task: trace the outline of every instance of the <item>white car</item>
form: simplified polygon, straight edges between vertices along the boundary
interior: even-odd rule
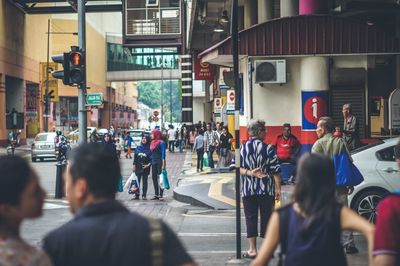
[[[77,130],[72,131],[68,134],[67,138],[72,141],[73,140],[78,140],[79,130],[80,129],[75,129]],[[88,140],[90,136],[93,132],[94,131],[98,129],[95,127],[87,127],[87,138]]]
[[[354,210],[374,224],[377,214],[377,205],[380,200],[390,192],[400,188],[400,176],[394,153],[394,148],[400,140],[399,136],[398,138],[392,138],[362,147],[353,151],[352,154],[353,161],[364,177],[364,181],[360,185],[356,186],[354,191],[349,197],[349,201],[350,207],[354,209]]]
[[[132,139],[131,148],[133,150],[135,150],[137,146],[140,146],[142,136],[145,132],[144,130],[136,129],[131,129],[127,131],[130,135]]]
[[[55,159],[57,155],[55,151],[55,141],[56,133],[54,132],[44,132],[36,135],[35,139],[31,146],[31,158],[32,162],[36,162],[37,159],[41,159],[39,160],[42,161],[46,158],[50,158]]]

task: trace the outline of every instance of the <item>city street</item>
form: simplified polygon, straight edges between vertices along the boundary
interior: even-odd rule
[[[135,201],[125,192],[117,194],[118,199],[126,205],[130,210],[138,212],[142,215],[161,218],[168,223],[179,236],[190,253],[200,265],[225,265],[227,261],[235,257],[236,246],[235,233],[235,213],[234,209],[226,210],[217,210],[193,206],[175,201],[172,197],[172,189],[177,185],[178,177],[182,178],[181,172],[190,168],[192,155],[184,153],[167,153],[167,168],[172,186],[166,194],[165,202],[145,201],[141,200]],[[39,175],[43,186],[49,194],[44,207],[44,215],[39,219],[29,221],[24,223],[22,227],[22,235],[30,244],[41,245],[41,239],[50,231],[68,221],[72,216],[69,211],[68,203],[65,199],[59,200],[54,199],[55,181],[55,161],[50,161],[31,163]],[[366,265],[367,261],[366,248],[366,243],[362,237],[356,236],[357,247],[361,250],[361,254],[348,256],[349,265]],[[131,160],[123,158],[120,161],[125,181],[130,174]],[[242,212],[241,226],[242,230],[242,251],[246,250],[247,246],[244,216]],[[149,181],[149,189],[148,198],[153,195],[152,181]],[[24,156],[29,158],[29,153]]]

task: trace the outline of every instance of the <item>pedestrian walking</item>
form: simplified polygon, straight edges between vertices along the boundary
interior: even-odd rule
[[[115,140],[116,150],[117,156],[120,160],[122,151],[123,147],[123,143],[122,145],[120,139],[118,136]]]
[[[243,255],[244,258],[255,258],[257,254],[256,239],[258,235],[258,213],[260,213],[260,232],[259,236],[263,238],[265,234],[267,223],[274,207],[275,200],[279,200],[281,195],[280,164],[274,149],[272,145],[265,144],[264,141],[266,134],[265,122],[261,120],[251,120],[248,125],[248,132],[251,138],[240,148],[240,163],[241,185],[241,193],[246,221],[247,236],[248,242],[248,250]]]
[[[195,142],[196,134],[195,136],[195,131],[192,129],[189,134],[189,141],[190,149],[193,150],[193,146]],[[197,129],[196,130],[197,132]]]
[[[301,158],[297,169],[298,181],[293,194],[293,203],[279,209],[273,213],[269,222],[265,239],[256,258],[251,266],[267,265],[273,256],[274,251],[280,242],[281,246],[281,261],[284,257],[284,265],[313,266],[325,265],[330,266],[342,266],[347,265],[346,258],[340,239],[341,230],[354,230],[359,232],[367,238],[369,254],[371,254],[372,248],[374,226],[346,206],[338,202],[336,196],[336,176],[333,163],[330,158],[322,154],[307,154]]]
[[[142,200],[146,200],[148,184],[148,177],[150,173],[151,165],[150,137],[143,135],[141,139],[141,145],[139,145],[134,153],[133,167],[133,171],[137,177],[139,182],[139,187],[138,192],[135,196],[135,199],[139,199],[140,193],[140,186],[142,186]]]
[[[151,154],[152,176],[153,183],[155,195],[151,200],[164,200],[163,193],[164,189],[160,187],[158,182],[161,171],[166,169],[166,157],[165,153],[166,145],[162,138],[162,132],[159,130],[152,130],[152,140],[150,146]]]
[[[94,144],[82,144],[74,150],[67,167],[65,175],[67,196],[71,210],[75,216],[72,220],[47,235],[43,241],[44,247],[55,266],[106,266],[115,265],[122,266],[141,265],[145,266],[156,265],[196,265],[193,260],[185,250],[178,238],[173,232],[163,221],[144,217],[130,211],[123,205],[115,199],[116,190],[119,177],[121,173],[118,159],[110,154],[104,145]]]
[[[195,138],[193,148],[192,150],[194,154],[195,150],[197,154],[197,172],[202,171],[203,171],[203,165],[204,147],[204,141],[203,130],[201,129],[199,129],[198,133],[199,133],[197,137]]]
[[[400,226],[399,228],[400,220],[400,189],[399,187],[396,191],[385,198],[379,203],[378,208],[379,215],[377,216],[374,242],[373,261],[373,265],[378,266],[396,266],[400,265]],[[400,142],[395,147],[394,152],[397,163],[400,164]]]
[[[214,165],[213,154],[219,144],[219,140],[218,135],[212,128],[212,127],[211,123],[208,123],[206,127],[207,131],[204,134],[204,142],[205,150],[207,153],[210,168],[214,168]]]
[[[318,139],[314,144],[312,148],[312,153],[319,153],[327,155],[333,162],[334,156],[343,153],[341,152],[346,152],[352,162],[352,159],[345,142],[343,138],[338,138],[333,136],[333,132],[335,128],[332,118],[328,117],[321,117],[318,122],[316,132]],[[354,254],[359,252],[355,245],[354,238],[352,232],[344,231],[342,235],[342,242],[344,247],[347,254]],[[354,187],[350,186],[346,186],[336,185],[336,192],[338,199],[339,197],[339,202],[345,206],[348,206],[348,196],[354,191]]]
[[[358,148],[359,144],[358,127],[358,122],[356,118],[352,113],[352,108],[351,104],[348,103],[343,105],[342,112],[344,120],[343,131],[343,136],[350,151],[354,150],[354,149]]]
[[[22,265],[51,266],[50,260],[44,252],[35,247],[29,245],[21,238],[20,229],[22,222],[26,219],[39,218],[42,214],[42,209],[46,195],[39,183],[39,179],[36,173],[29,165],[27,161],[17,156],[1,156],[0,159],[0,265]]]
[[[228,129],[225,125],[222,129],[220,137],[219,146],[220,154],[218,163],[218,167],[226,167],[230,165],[232,160],[231,145],[233,138],[232,134],[229,133]]]
[[[133,158],[131,156],[131,145],[133,140],[129,133],[130,132],[126,132],[126,134],[124,140],[125,150],[126,148],[125,158],[129,158],[129,159]]]
[[[174,152],[175,148],[175,144],[176,138],[175,139],[176,132],[171,124],[169,127],[168,133],[167,131],[168,139],[168,146],[169,152]]]

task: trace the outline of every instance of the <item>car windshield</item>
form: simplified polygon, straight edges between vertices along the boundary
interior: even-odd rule
[[[131,137],[134,138],[141,138],[141,137],[143,133],[144,132],[138,131],[131,131],[130,134]]]
[[[352,151],[351,152],[352,155],[368,149],[379,145],[383,143],[385,143],[381,140],[380,140],[375,143],[369,144],[365,146],[360,147]]]
[[[41,135],[37,135],[35,139],[35,141],[54,141],[54,138],[55,136],[51,134],[39,134]]]

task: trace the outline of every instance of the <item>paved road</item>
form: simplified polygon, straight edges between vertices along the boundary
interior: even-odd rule
[[[134,200],[126,193],[118,193],[117,198],[130,209],[143,215],[161,218],[169,224],[178,235],[188,250],[200,265],[225,265],[226,261],[235,257],[236,247],[235,229],[236,222],[234,210],[213,210],[189,205],[172,200],[172,189],[166,193],[166,200],[161,202]],[[48,193],[49,197],[44,208],[44,215],[39,219],[25,222],[22,227],[22,236],[31,243],[37,245],[41,245],[41,239],[50,231],[68,221],[72,216],[69,211],[68,203],[64,200],[54,200],[55,176],[55,161],[31,163],[41,177],[41,183]],[[192,155],[183,153],[177,153],[171,154],[167,153],[167,168],[171,182],[171,187],[174,188],[183,170],[190,167]],[[361,255],[349,256],[349,265],[366,265],[366,255],[364,251]],[[122,174],[126,180],[130,174],[132,161],[124,158],[121,161]],[[242,232],[242,250],[246,250],[244,215],[242,214],[241,224]],[[365,243],[361,237],[357,236],[356,241],[362,250],[366,250]],[[152,181],[149,180],[149,186],[148,199],[153,195]]]

